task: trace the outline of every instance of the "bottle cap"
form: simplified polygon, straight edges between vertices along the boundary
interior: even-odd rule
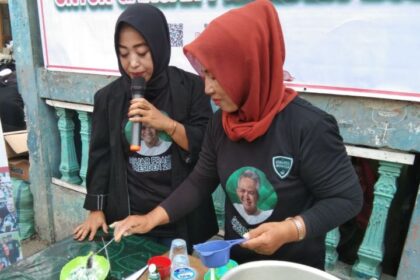
[[[148,269],[149,271],[149,273],[155,273],[157,269],[156,265],[154,264],[150,264]]]
[[[160,275],[155,264],[150,264],[148,268],[149,274],[148,279],[151,280],[160,280]]]

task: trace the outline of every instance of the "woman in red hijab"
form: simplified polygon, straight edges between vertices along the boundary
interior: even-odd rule
[[[225,239],[233,239],[245,236],[248,241],[231,249],[231,258],[239,262],[269,259],[292,261],[323,269],[325,256],[324,242],[326,233],[356,215],[360,211],[362,196],[359,181],[347,155],[335,119],[297,96],[296,92],[283,85],[283,66],[285,58],[285,50],[282,32],[277,13],[270,1],[257,0],[240,8],[232,10],[213,20],[198,38],[184,48],[185,54],[205,82],[205,91],[220,108],[209,123],[199,160],[193,172],[172,195],[147,215],[134,217],[116,223],[115,237],[118,241],[122,235],[139,232],[147,232],[156,226],[180,219],[211,194],[220,183],[227,195],[225,206]],[[250,170],[255,173],[259,180],[246,180],[241,186],[244,195],[240,200],[236,191],[242,174]],[[258,197],[256,215],[265,214],[251,219],[243,210],[251,200],[246,197]]]

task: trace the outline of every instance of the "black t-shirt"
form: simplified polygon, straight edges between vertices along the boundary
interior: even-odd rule
[[[361,194],[358,180],[345,149],[334,118],[300,98],[296,98],[280,113],[276,116],[267,133],[250,143],[245,140],[234,142],[228,139],[223,129],[220,111],[216,114],[209,125],[198,163],[192,174],[174,194],[162,204],[169,214],[171,221],[176,220],[187,212],[206,195],[210,195],[219,181],[227,194],[225,209],[225,239],[240,238],[245,232],[265,222],[282,221],[291,216],[302,215],[307,229],[307,238],[303,241],[285,245],[271,256],[263,256],[237,246],[233,247],[231,251],[232,258],[240,262],[263,259],[274,259],[292,261],[323,268],[325,253],[324,241],[325,233],[354,216],[357,212],[361,203]],[[256,181],[258,186],[253,188],[251,183],[239,185],[244,176],[249,182]],[[184,200],[183,193],[189,193],[188,202]]]
[[[171,194],[172,190],[171,181],[172,159],[172,139],[165,133],[157,130],[146,125],[142,125],[141,138],[141,150],[138,152],[130,152],[127,167],[127,175],[130,205],[131,214],[146,214],[152,210]],[[166,114],[170,114],[169,94],[165,94],[156,97],[153,101],[154,106]],[[155,228],[150,234],[154,236],[159,236],[166,237],[173,236],[176,231],[174,223]]]

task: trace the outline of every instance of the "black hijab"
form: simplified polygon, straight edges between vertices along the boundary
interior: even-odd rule
[[[147,83],[145,96],[147,100],[152,100],[158,95],[169,90],[168,68],[170,59],[171,46],[170,45],[170,39],[168,27],[166,19],[163,13],[157,8],[151,5],[139,3],[128,6],[124,12],[119,17],[116,23],[114,38],[115,49],[117,56],[120,73],[122,74],[124,84],[128,90],[131,84],[131,79],[122,67],[120,61],[118,44],[120,31],[123,24],[128,24],[140,33],[144,38],[150,49],[152,57],[154,69],[151,79]]]

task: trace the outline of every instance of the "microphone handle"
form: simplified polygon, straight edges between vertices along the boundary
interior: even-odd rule
[[[130,148],[130,151],[135,152],[140,151],[141,147],[141,134],[142,124],[139,122],[134,122],[132,126],[132,136]],[[140,94],[133,94],[133,98],[140,98],[143,96]]]

